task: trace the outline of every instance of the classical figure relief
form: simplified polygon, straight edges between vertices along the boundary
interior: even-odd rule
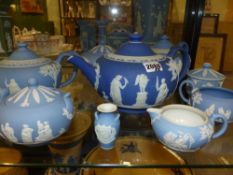
[[[116,129],[110,126],[102,125],[96,125],[95,127],[95,131],[98,138],[101,142],[106,144],[111,143],[114,139],[115,141],[116,133]]]
[[[41,122],[42,121],[37,121],[38,135],[36,138],[36,140],[37,142],[46,141],[51,139],[54,138],[52,133],[52,129],[50,127],[49,123],[47,121]]]
[[[135,86],[137,85],[139,86],[139,90],[140,90],[137,94],[136,100],[136,104],[134,105],[139,106],[144,106],[146,102],[147,98],[147,94],[149,93],[146,92],[146,88],[149,81],[148,77],[144,74],[140,74],[138,75],[137,76],[135,82]]]
[[[147,90],[145,90],[149,81],[149,80],[145,74],[139,74],[141,75],[137,75],[135,82],[135,85],[139,85],[140,91],[140,92],[144,92]]]
[[[158,92],[158,96],[157,94],[156,102],[154,103],[158,103],[163,101],[166,97],[169,91],[169,90],[166,83],[166,79],[164,78],[161,79],[161,83],[160,84],[157,76],[156,79],[156,89]]]
[[[10,94],[13,94],[17,92],[21,89],[15,80],[16,79],[10,79],[9,81],[5,80],[5,85],[9,90]]]
[[[96,64],[95,72],[96,74],[95,87],[96,91],[98,88],[99,84],[99,80],[101,76],[100,73],[100,68],[99,64]]]
[[[124,77],[121,76],[123,75],[118,75],[112,80],[110,88],[110,95],[113,101],[116,103],[121,105],[122,104],[122,100],[121,91],[122,90],[127,86],[128,82],[128,80]],[[124,84],[120,81],[123,80],[124,82]]]
[[[14,142],[18,142],[18,140],[15,136],[14,134],[14,130],[10,125],[9,123],[5,123],[5,125],[3,124],[1,124],[1,130],[5,137],[10,141]]]
[[[23,142],[26,143],[32,143],[33,142],[32,135],[34,129],[30,128],[27,124],[23,124],[23,127],[21,135],[22,139]]]

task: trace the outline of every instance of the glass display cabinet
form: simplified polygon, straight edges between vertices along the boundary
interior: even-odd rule
[[[61,90],[71,93],[76,112],[72,123],[68,131],[63,135],[52,141],[47,144],[34,147],[30,147],[21,145],[17,145],[1,140],[0,155],[0,174],[39,175],[74,175],[78,174],[82,175],[129,174],[139,174],[194,175],[233,174],[233,153],[232,149],[233,145],[233,126],[229,122],[227,130],[222,137],[214,139],[199,150],[192,152],[181,152],[170,149],[163,145],[156,137],[152,129],[150,116],[146,113],[140,114],[131,114],[121,113],[119,135],[113,149],[106,150],[100,148],[98,140],[94,130],[95,111],[98,105],[105,102],[83,75],[79,70],[76,81]],[[162,13],[154,13],[153,19],[154,21],[152,27],[149,18],[147,22],[140,21],[146,16],[145,8],[149,12],[156,10],[156,6],[148,7],[139,5],[145,1],[136,0],[132,2],[134,10],[137,14],[132,18],[134,28],[142,33],[150,31],[145,40],[149,45],[158,38],[157,31],[168,35],[172,43],[176,43],[182,40],[187,42],[189,46],[189,52],[192,62],[193,68],[196,57],[196,53],[198,46],[198,39],[201,27],[201,21],[204,10],[204,1],[180,0],[167,1],[162,7],[167,8],[167,16]],[[75,1],[62,1],[62,24],[72,25],[79,19],[95,19],[97,16],[96,8],[97,2],[92,0],[86,1],[79,0]],[[232,73],[224,73],[226,77],[223,87],[233,90],[233,77]],[[158,107],[169,104],[182,104],[177,90],[170,99]],[[65,34],[72,39],[78,35],[74,26]],[[62,77],[66,79],[72,68],[67,66]],[[161,16],[166,16],[165,22],[160,20]],[[221,123],[218,123],[215,129],[217,130],[221,127]],[[110,1],[98,1],[104,5]],[[83,12],[78,5],[85,6]],[[121,1],[126,4],[130,1]],[[91,12],[86,9],[92,8]]]

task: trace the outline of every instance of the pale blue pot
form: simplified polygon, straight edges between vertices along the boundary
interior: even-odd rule
[[[119,119],[120,115],[117,111],[117,106],[113,104],[109,103],[106,103],[102,104],[97,107],[97,111],[95,113],[95,120],[94,124],[95,128],[95,132],[101,148],[107,150],[112,149],[114,146],[119,132],[120,126],[120,121]]]
[[[201,148],[211,141],[211,140],[223,135],[227,128],[227,121],[222,115],[216,114],[212,115],[210,118],[203,112],[195,108],[183,105],[168,105],[159,109],[151,108],[147,109],[150,115],[151,119],[151,123],[156,136],[163,144],[172,149],[177,151],[186,152],[190,152],[195,151]],[[214,130],[215,121],[220,119],[224,122],[221,127],[216,133]]]
[[[38,85],[35,79],[29,79],[28,86],[19,91],[12,95],[8,95],[8,90],[1,90],[0,117],[1,115],[0,121],[1,127],[0,132],[3,137],[7,140],[14,143],[23,145],[34,146],[44,144],[58,137],[65,132],[68,128],[70,124],[73,117],[73,107],[72,100],[69,93],[64,93],[56,89]]]
[[[182,90],[183,89],[179,89],[179,93],[182,100],[188,104],[203,111],[209,116],[211,116],[216,113],[219,114],[223,115],[228,121],[228,122],[232,122],[233,120],[233,91],[229,89],[218,87],[207,87],[195,88],[195,86],[192,82],[192,81],[183,82],[185,83],[189,82],[188,83],[191,87],[193,89],[188,97],[185,96]],[[182,81],[181,86],[184,86]]]
[[[63,87],[71,83],[75,79],[77,71],[78,70],[74,69],[69,78],[65,81],[61,83],[62,73],[62,69],[61,62],[72,55],[66,54],[62,54],[58,57],[56,61],[46,58],[41,58],[35,53],[27,48],[27,43],[19,43],[17,49],[7,58],[0,60],[0,87],[9,89],[10,94],[13,94],[20,90],[28,85],[28,79],[33,77],[37,80],[38,84],[49,87]]]

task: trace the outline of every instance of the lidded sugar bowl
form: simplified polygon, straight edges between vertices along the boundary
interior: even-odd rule
[[[28,79],[32,77],[37,79],[38,84],[49,87],[62,87],[67,85],[73,81],[76,76],[77,70],[78,69],[74,69],[69,78],[69,79],[64,82],[61,82],[62,74],[62,67],[61,65],[62,61],[70,56],[69,54],[62,54],[58,57],[56,61],[48,58],[40,57],[33,51],[28,48],[25,42],[18,43],[17,48],[9,57],[3,58],[0,62],[0,87],[9,89],[10,94],[12,94],[27,86]]]
[[[34,145],[40,145],[48,142],[56,138],[65,132],[68,128],[72,120],[73,116],[73,104],[69,93],[64,93],[56,89],[39,85],[35,79],[32,78],[28,80],[28,86],[14,94],[9,95],[9,91],[6,89],[1,89],[0,116],[0,122],[1,126],[0,131],[2,137],[7,140],[14,143],[19,144],[31,146]]]
[[[187,80],[192,82],[195,87],[195,88],[208,87],[221,87],[224,81],[225,77],[224,75],[220,73],[213,69],[212,70],[212,65],[209,63],[204,63],[202,67],[197,69],[192,70],[187,73],[188,78]],[[183,84],[187,84],[189,83],[185,80],[181,83]]]

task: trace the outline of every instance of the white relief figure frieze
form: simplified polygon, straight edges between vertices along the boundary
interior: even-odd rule
[[[96,77],[94,78],[96,78],[95,82],[95,86],[94,84],[96,91],[98,89],[99,85],[99,80],[101,76],[100,73],[100,68],[99,64],[96,64],[95,73],[96,73]]]
[[[114,79],[112,80],[110,88],[110,95],[113,101],[117,104],[122,105],[122,99],[121,90],[124,90],[126,87],[128,83],[128,80],[124,77],[121,75],[116,75]],[[123,84],[122,82],[123,80]]]
[[[167,96],[169,91],[168,87],[166,83],[166,79],[164,78],[161,79],[161,82],[159,82],[159,78],[157,76],[156,79],[156,83],[155,87],[157,92],[158,92],[158,94],[156,98],[156,102],[154,103],[159,103],[163,101],[164,101]]]
[[[197,91],[193,94],[192,99],[193,99],[192,102],[193,100],[193,105],[198,104],[199,104],[203,101],[202,96],[202,94],[198,91]]]
[[[104,125],[96,125],[95,127],[95,131],[98,138],[101,142],[106,144],[111,143],[114,139],[115,141],[116,133],[116,129],[110,126]]]
[[[63,114],[61,115],[65,116],[68,120],[71,120],[73,117],[73,113],[70,113],[67,108],[63,108]]]
[[[1,130],[4,135],[8,140],[13,142],[17,142],[19,140],[15,137],[14,132],[14,130],[10,125],[9,123],[4,123],[6,124],[1,124]]]
[[[29,127],[29,125],[25,124],[23,124],[22,132],[21,133],[22,141],[25,143],[32,143],[33,141],[32,136],[32,132],[33,134],[34,129]]]
[[[149,82],[149,80],[146,74],[140,74],[136,76],[135,84],[133,85],[138,86],[139,86],[139,92],[137,92],[136,103],[133,105],[138,106],[145,106],[146,104],[147,97],[148,93],[146,90],[146,88]]]
[[[176,80],[182,68],[182,61],[179,59],[173,59],[168,57],[169,61],[167,64],[168,68],[169,66],[168,71],[169,71],[173,74],[172,75],[171,81],[172,81]]]
[[[165,134],[163,138],[164,138],[164,142],[169,145],[173,145],[174,148],[178,148],[180,150],[185,150],[190,149],[195,142],[195,140],[191,134],[189,133],[184,133],[180,131],[176,134],[172,132],[169,132]]]
[[[55,137],[53,137],[52,129],[50,127],[49,123],[46,121],[42,122],[38,120],[37,123],[37,132],[38,136],[36,137],[35,141],[38,142],[49,140]]]
[[[45,76],[48,76],[52,78],[54,82],[53,86],[56,87],[57,87],[57,77],[60,71],[61,67],[61,65],[57,64],[50,64],[40,67],[39,73]]]
[[[206,139],[210,140],[213,132],[213,127],[209,124],[207,125],[205,125],[199,128],[200,130],[200,136],[201,134],[200,140],[202,140]]]
[[[15,79],[12,78],[9,80],[6,79],[4,83],[7,89],[8,87],[10,94],[13,94],[17,92],[21,89]]]

